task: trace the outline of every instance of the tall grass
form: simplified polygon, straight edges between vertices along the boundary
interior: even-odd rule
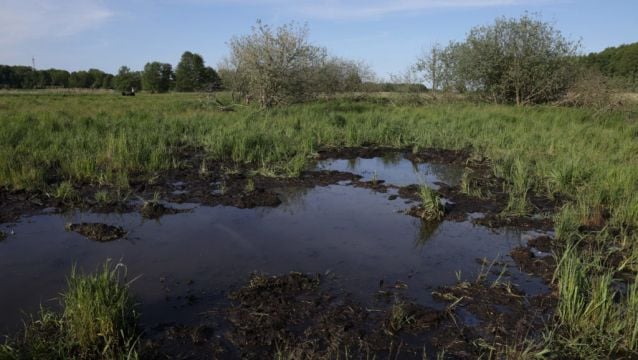
[[[93,274],[79,274],[74,267],[68,281],[68,290],[61,295],[63,310],[61,314],[42,308],[38,317],[26,323],[24,336],[0,347],[0,359],[136,359],[138,355],[138,332],[136,327],[137,315],[129,298],[125,267],[121,264],[114,265],[110,262],[106,262],[102,269]]]
[[[557,312],[558,322],[555,341],[563,356],[582,358],[602,358],[635,357],[638,353],[638,284],[635,280],[625,283],[626,287],[618,286],[623,283],[614,278],[614,269],[605,268],[598,253],[588,253],[578,249],[575,245],[569,245],[562,255],[556,274],[560,294]]]

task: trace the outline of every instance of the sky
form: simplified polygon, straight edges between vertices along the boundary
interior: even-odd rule
[[[607,47],[638,41],[638,0],[333,0],[42,0],[0,0],[0,64],[30,65],[34,57],[37,69],[58,68],[71,71],[97,68],[114,74],[122,64],[139,71],[147,61],[161,61],[176,65],[184,50],[201,54],[208,65],[215,67],[228,53],[228,42],[232,37],[249,33],[258,18],[267,24],[278,26],[294,21],[308,25],[310,41],[316,45],[325,46],[332,55],[365,62],[382,78],[404,72],[424,49],[435,43],[445,44],[452,40],[461,41],[473,26],[491,24],[499,16],[518,17],[526,12],[536,13],[545,21],[549,22],[569,39],[582,42],[581,51],[585,53],[602,50]]]

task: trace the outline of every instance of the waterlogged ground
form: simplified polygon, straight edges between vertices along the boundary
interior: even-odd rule
[[[399,196],[398,186],[425,184],[434,188],[457,185],[464,169],[460,166],[422,163],[416,164],[399,155],[366,159],[324,160],[317,164],[318,170],[337,170],[361,175],[364,181],[375,184],[385,182],[382,191],[374,186],[357,186],[350,181],[309,188],[288,187],[273,189],[282,203],[278,206],[243,209],[230,206],[208,206],[186,203],[165,205],[182,211],[150,221],[137,212],[122,214],[99,214],[87,212],[52,213],[20,218],[17,222],[0,225],[0,230],[10,235],[0,245],[0,282],[3,294],[0,298],[0,329],[3,333],[18,330],[25,313],[36,313],[40,305],[56,306],[58,293],[65,288],[65,278],[74,264],[88,271],[94,270],[108,258],[126,263],[132,284],[132,290],[142,315],[141,320],[148,333],[159,332],[166,324],[196,325],[213,312],[230,304],[229,295],[241,289],[253,273],[279,275],[297,272],[304,274],[321,274],[321,290],[347,297],[363,306],[373,306],[376,295],[400,290],[402,300],[439,312],[450,304],[441,299],[442,288],[465,280],[473,284],[482,272],[487,274],[488,281],[512,282],[529,297],[549,292],[544,280],[521,271],[510,254],[513,249],[527,246],[528,240],[538,237],[542,232],[509,228],[490,229],[473,223],[481,214],[467,214],[467,219],[445,220],[439,223],[428,223],[404,213],[416,202]],[[70,223],[101,223],[120,227],[127,232],[124,238],[106,242],[94,241],[64,227]],[[481,322],[470,306],[458,310],[457,317],[469,327]],[[178,186],[187,189],[188,182]],[[533,256],[547,255],[537,251]]]

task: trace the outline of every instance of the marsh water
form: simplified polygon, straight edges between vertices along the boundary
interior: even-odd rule
[[[25,313],[36,313],[40,305],[54,306],[73,265],[88,271],[94,270],[108,258],[126,263],[130,279],[138,277],[131,285],[144,325],[151,326],[161,323],[195,323],[202,313],[225,302],[229,292],[242,286],[252,272],[280,274],[292,271],[323,274],[331,288],[348,293],[362,301],[368,301],[378,291],[380,283],[406,285],[405,294],[416,301],[432,306],[442,306],[431,299],[431,291],[438,286],[454,284],[458,278],[475,279],[481,269],[480,259],[497,260],[513,265],[509,252],[535,234],[506,229],[494,230],[464,222],[444,222],[432,225],[401,212],[413,205],[400,198],[391,200],[393,192],[381,193],[344,184],[308,189],[287,188],[277,191],[283,203],[275,208],[241,209],[221,206],[211,207],[189,204],[172,205],[189,211],[152,220],[143,219],[140,214],[97,214],[89,213],[45,214],[23,218],[15,224],[0,224],[0,230],[12,234],[0,244],[0,331],[18,329]],[[360,174],[367,179],[382,179],[397,186],[421,182],[436,187],[436,182],[457,183],[462,170],[450,166],[422,164],[414,165],[404,158],[330,160],[318,163],[318,168],[342,170]],[[97,222],[121,226],[129,232],[126,238],[106,243],[94,242],[76,233],[64,231],[67,222]],[[529,277],[510,266],[508,279],[523,286],[531,293],[545,291],[542,280]]]

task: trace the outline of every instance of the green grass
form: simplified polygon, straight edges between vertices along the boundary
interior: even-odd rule
[[[15,93],[0,94],[0,186],[13,190],[39,190],[65,201],[74,200],[74,185],[88,183],[104,186],[114,194],[127,194],[130,178],[152,178],[156,172],[185,166],[178,153],[185,146],[202,150],[207,159],[225,161],[231,172],[247,163],[257,173],[280,176],[294,176],[307,166],[318,150],[325,147],[375,145],[421,149],[429,147],[452,149],[471,148],[475,155],[489,157],[494,175],[505,179],[504,190],[510,195],[506,214],[524,215],[536,211],[529,200],[531,193],[568,200],[555,219],[557,239],[567,250],[562,256],[555,280],[560,290],[560,300],[555,327],[548,331],[544,344],[529,346],[568,356],[629,354],[636,357],[636,317],[636,287],[631,280],[626,294],[617,292],[616,272],[638,270],[638,122],[638,108],[632,105],[610,112],[603,113],[588,109],[545,106],[520,107],[452,102],[422,104],[375,98],[362,101],[342,98],[262,111],[250,106],[236,106],[234,112],[219,112],[205,95],[193,94],[140,95],[135,97],[123,97],[111,94],[43,94]],[[618,249],[623,258],[619,266],[610,266],[606,260],[612,249]],[[483,195],[472,185],[470,173],[463,188],[471,195]],[[102,192],[95,197],[105,202],[111,197]],[[581,232],[582,226],[596,229],[594,234]],[[82,336],[82,344],[88,344],[98,340]],[[587,245],[586,250],[573,246],[577,241]],[[205,164],[199,169],[204,175],[209,171]]]
[[[419,190],[419,197],[421,198],[423,210],[422,215],[422,219],[429,221],[439,221],[444,217],[445,213],[445,209],[440,197],[437,192],[430,188],[424,185],[422,185]]]
[[[24,335],[0,347],[0,359],[134,359],[138,357],[138,334],[136,326],[137,316],[128,293],[128,284],[126,280],[126,270],[123,265],[106,262],[102,269],[93,274],[80,274],[74,268],[68,280],[68,290],[60,296],[63,312],[59,314],[46,309],[41,309],[40,314],[26,323]]]

